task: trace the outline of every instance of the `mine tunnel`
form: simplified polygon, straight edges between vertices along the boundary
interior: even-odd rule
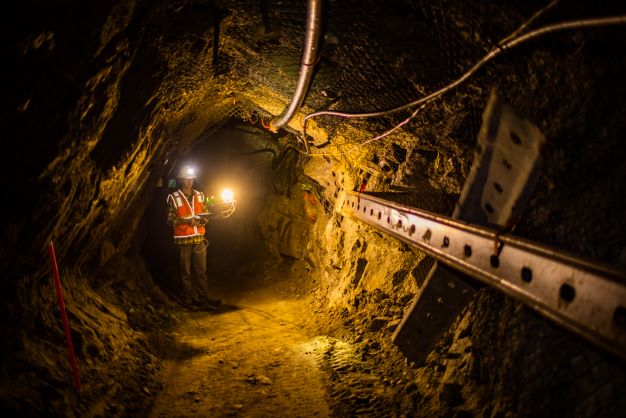
[[[626,417],[626,4],[617,1],[541,0],[238,1],[180,0],[80,1],[17,2],[3,8],[3,214],[1,252],[2,374],[0,416],[8,417]],[[182,272],[184,250],[192,260],[189,279]]]

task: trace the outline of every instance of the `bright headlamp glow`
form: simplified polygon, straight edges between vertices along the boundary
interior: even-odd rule
[[[224,202],[225,203],[229,204],[233,202],[234,198],[234,194],[232,190],[227,188],[221,192],[221,197]]]
[[[190,165],[186,165],[181,167],[178,173],[178,178],[183,179],[192,179],[196,178],[196,171],[194,167]]]

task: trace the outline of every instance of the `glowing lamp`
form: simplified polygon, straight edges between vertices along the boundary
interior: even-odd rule
[[[221,197],[224,202],[224,203],[229,204],[233,202],[234,198],[234,194],[232,190],[227,188],[221,192]]]

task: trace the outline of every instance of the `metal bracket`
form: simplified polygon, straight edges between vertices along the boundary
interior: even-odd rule
[[[543,315],[583,337],[626,359],[626,273],[595,262],[582,259],[557,250],[509,235],[501,235],[494,229],[473,225],[457,220],[355,192],[347,192],[343,205],[344,213],[359,219],[388,234],[415,246],[444,263],[502,291],[512,297],[525,303]],[[501,247],[498,255],[494,254],[494,245],[497,241]]]
[[[452,324],[460,312],[470,301],[475,293],[475,288],[459,277],[459,273],[445,265],[435,262],[421,288],[419,294],[407,311],[402,321],[394,332],[392,339],[408,360],[417,365],[421,365],[440,339],[442,335]]]
[[[610,271],[594,263],[582,261],[547,248],[511,237],[501,237],[498,231],[477,226],[493,226],[501,230],[513,226],[536,185],[542,163],[540,154],[546,139],[538,128],[525,118],[518,116],[510,106],[499,100],[494,89],[483,114],[483,122],[479,133],[474,161],[453,215],[462,222],[370,196],[353,194],[338,201],[346,212],[370,224],[418,247],[441,261],[485,282],[526,303],[548,317],[612,351],[623,355],[626,347],[626,292],[623,273]],[[435,263],[412,305],[393,335],[393,341],[410,361],[421,364],[456,318],[468,304],[474,292],[474,287],[461,277],[442,265]]]
[[[541,163],[541,149],[546,139],[538,128],[529,121],[516,115],[510,106],[498,99],[497,93],[493,90],[483,115],[483,122],[479,134],[473,164],[452,217],[480,225],[512,226],[533,190],[539,175]],[[393,340],[406,357],[417,364],[421,364],[456,318],[466,307],[474,293],[474,288],[468,285],[467,281],[436,263],[430,271],[427,282],[421,287],[417,297],[393,335]],[[498,254],[498,243],[494,247],[494,254]],[[416,330],[423,331],[417,335]]]
[[[479,225],[507,226],[518,218],[536,185],[542,167],[541,151],[545,143],[545,138],[537,126],[523,117],[518,116],[510,106],[499,99],[493,90],[483,115],[483,120],[477,141],[476,152],[470,172],[466,180],[453,217]]]

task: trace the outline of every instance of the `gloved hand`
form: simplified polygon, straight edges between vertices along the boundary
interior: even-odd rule
[[[193,218],[192,223],[193,226],[203,226],[206,224],[206,220],[204,218],[196,216],[196,217]]]

